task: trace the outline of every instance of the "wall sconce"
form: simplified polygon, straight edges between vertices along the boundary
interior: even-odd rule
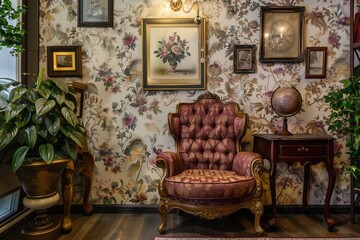
[[[170,8],[174,11],[178,11],[182,8],[183,4],[182,0],[170,0]]]
[[[201,22],[201,17],[199,15],[199,7],[198,0],[192,3],[191,7],[187,10],[184,8],[184,4],[183,4],[182,0],[170,0],[170,8],[174,11],[178,11],[182,10],[186,13],[189,13],[192,9],[194,5],[196,5],[197,11],[197,15],[194,19],[194,21],[196,24],[200,24]]]

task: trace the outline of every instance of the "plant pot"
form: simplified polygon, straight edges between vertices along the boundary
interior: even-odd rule
[[[20,180],[23,189],[27,195],[23,200],[24,205],[29,208],[36,210],[36,218],[21,231],[22,235],[24,239],[45,240],[56,239],[61,233],[59,220],[54,221],[46,214],[46,210],[50,207],[54,205],[59,201],[60,197],[57,191],[56,192],[63,171],[71,160],[65,159],[60,159],[52,161],[49,165],[43,161],[35,162],[22,165],[16,172],[16,174]]]

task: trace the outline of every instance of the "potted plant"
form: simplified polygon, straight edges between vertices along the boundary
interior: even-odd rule
[[[19,21],[14,26],[13,21],[17,21],[21,15],[26,12],[26,7],[22,5],[18,6],[19,7],[14,8],[10,0],[0,0],[0,51],[2,47],[7,47],[11,49],[10,54],[17,54],[23,51],[22,44],[23,39],[25,35],[25,30],[21,26],[21,22]]]
[[[347,149],[351,160],[351,164],[347,170],[357,179],[360,179],[360,103],[360,74],[341,81],[342,87],[331,92],[327,95],[324,98],[325,103],[328,103],[331,109],[329,130],[336,133],[341,137],[344,137]]]
[[[59,201],[60,197],[56,190],[63,171],[71,159],[76,160],[78,150],[86,148],[85,129],[80,125],[76,116],[76,92],[64,82],[56,79],[43,79],[44,69],[42,69],[34,85],[24,86],[17,82],[5,83],[0,83],[1,96],[3,100],[0,106],[0,151],[12,152],[11,166],[20,180],[22,187],[27,195],[24,199],[24,205],[37,210],[38,214],[31,225],[23,229],[23,235],[28,239],[33,235],[43,235],[44,239],[55,239],[60,233],[60,224],[54,224],[45,213],[46,209]],[[12,85],[7,98],[4,92]]]

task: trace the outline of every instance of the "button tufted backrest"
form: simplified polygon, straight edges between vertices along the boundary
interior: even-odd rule
[[[207,92],[202,95],[193,103],[182,103],[178,104],[176,113],[169,113],[169,125],[170,131],[176,142],[177,151],[180,157],[184,162],[185,169],[195,169],[199,168],[204,169],[216,169],[231,170],[233,160],[237,152],[240,151],[240,143],[242,138],[245,134],[248,120],[248,115],[241,112],[237,103],[233,102],[223,103],[217,95]]]

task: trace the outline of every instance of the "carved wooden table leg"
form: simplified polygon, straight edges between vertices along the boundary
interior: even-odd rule
[[[84,194],[83,199],[83,205],[84,215],[89,215],[93,213],[93,207],[90,203],[89,198],[90,198],[90,194],[93,182],[93,169],[95,165],[93,156],[88,152],[84,152],[85,153],[78,154],[80,155],[78,158],[75,169],[80,172],[84,174],[86,178],[86,185]]]
[[[70,217],[70,213],[72,197],[72,179],[74,171],[74,162],[70,161],[66,169],[64,170],[61,182],[62,182],[62,188],[63,204],[64,216],[61,225],[62,232],[67,233],[71,232],[72,228],[72,222]]]
[[[89,199],[92,185],[93,181],[93,169],[95,164],[93,157],[90,153],[86,152],[81,152],[83,153],[79,153],[77,158],[75,166],[73,161],[69,162],[69,163],[63,174],[62,181],[63,207],[64,205],[64,215],[61,226],[63,233],[68,233],[72,231],[72,222],[70,217],[70,213],[73,193],[72,186],[72,181],[74,172],[80,172],[84,174],[86,179],[84,196],[83,197],[83,205],[84,215],[89,215],[93,213],[93,207],[90,203]]]

